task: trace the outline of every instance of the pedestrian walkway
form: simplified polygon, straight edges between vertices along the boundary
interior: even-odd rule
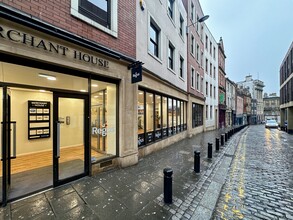
[[[95,175],[91,177],[87,177],[63,186],[49,190],[22,200],[10,203],[4,208],[0,208],[0,219],[7,219],[125,219],[210,219],[215,206],[235,151],[238,142],[243,131],[232,136],[218,152],[215,151],[215,138],[226,130],[217,130],[199,134],[191,138],[187,138],[159,151],[140,159],[138,164],[124,169],[117,169]],[[173,203],[169,205],[165,205],[163,197],[163,169],[167,167],[173,168]],[[198,175],[193,171],[194,165],[194,151],[200,151],[201,159],[200,167],[201,171]],[[208,142],[213,143],[213,158],[208,160],[207,156]]]

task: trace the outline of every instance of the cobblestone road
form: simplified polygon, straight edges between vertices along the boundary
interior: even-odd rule
[[[287,219],[293,220],[293,136],[276,129],[265,129],[263,125],[249,127],[241,138],[231,166],[227,180],[222,189],[215,211],[213,215],[213,219]]]

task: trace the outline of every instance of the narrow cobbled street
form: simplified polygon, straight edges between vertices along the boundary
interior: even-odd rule
[[[213,218],[214,219],[293,219],[293,136],[277,129],[265,129],[263,125],[249,127],[241,138],[232,163],[227,180],[222,189]]]

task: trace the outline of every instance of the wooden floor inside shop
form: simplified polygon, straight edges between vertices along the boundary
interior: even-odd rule
[[[44,151],[46,152],[31,153],[33,154],[18,156],[14,159],[11,160],[11,174],[14,174],[26,171],[48,166],[52,166],[53,162],[52,159],[53,161],[52,151]],[[77,146],[75,147],[61,148],[60,151],[60,156],[59,163],[68,162],[68,161],[77,160],[84,160],[84,147],[82,146]],[[103,157],[104,155],[94,150],[91,151],[91,156],[97,158],[97,159]],[[0,163],[0,173],[2,177],[2,163]]]

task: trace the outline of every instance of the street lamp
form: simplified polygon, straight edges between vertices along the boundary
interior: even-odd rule
[[[209,17],[209,15],[206,15],[200,18],[195,22],[187,26],[186,27],[186,33],[188,33],[188,28],[191,26],[193,26],[197,23],[201,23],[208,19]]]

